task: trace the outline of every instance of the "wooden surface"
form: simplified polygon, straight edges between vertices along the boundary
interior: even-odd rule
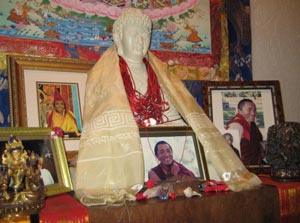
[[[161,201],[157,198],[153,198],[145,201],[141,201],[134,203],[130,203],[125,206],[119,207],[96,206],[88,208],[90,223],[107,222],[132,222],[145,223],[149,222],[160,223],[169,222],[188,223],[198,222],[213,223],[275,223],[280,222],[280,213],[278,192],[275,186],[263,186],[256,189],[246,191],[238,192],[212,193],[203,195],[203,197],[191,197],[193,198],[178,197],[174,200]]]

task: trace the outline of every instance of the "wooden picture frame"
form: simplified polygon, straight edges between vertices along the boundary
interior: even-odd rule
[[[263,136],[263,140],[266,140],[268,128],[273,125],[284,122],[284,116],[280,85],[279,80],[272,80],[268,81],[222,81],[218,82],[210,81],[202,81],[203,109],[221,133],[226,133],[225,126],[228,121],[233,118],[237,111],[237,105],[240,100],[245,98],[250,99],[256,104],[257,116],[256,123]],[[249,167],[256,167],[256,165],[249,165]],[[237,133],[234,131],[233,135]]]
[[[81,122],[81,115],[83,110],[84,102],[85,84],[88,72],[93,66],[95,62],[73,59],[43,57],[19,55],[7,55],[10,105],[10,121],[12,127],[48,127],[46,126],[40,126],[39,117],[39,102],[40,98],[38,86],[38,83],[46,83],[48,82],[54,85],[65,85],[70,84],[77,85],[78,89],[77,104],[77,111],[76,119],[77,123]],[[78,150],[79,137],[74,137],[73,140],[66,140],[66,150]],[[46,97],[53,96],[53,93],[51,94]]]
[[[38,107],[36,102],[38,97],[35,83],[40,82],[77,83],[79,87],[80,106],[83,108],[84,93],[85,89],[85,84],[87,73],[95,63],[93,62],[75,59],[56,58],[19,55],[21,56],[7,55],[8,69],[8,74],[10,97],[11,120],[12,126],[19,127],[38,127]]]
[[[11,135],[21,140],[25,150],[35,152],[39,157],[43,159],[42,169],[46,170],[48,174],[46,175],[41,175],[46,187],[46,196],[50,196],[68,192],[72,191],[73,187],[65,153],[64,144],[61,137],[52,137],[51,132],[53,131],[48,128],[40,128],[34,127],[28,128],[24,127],[18,128],[9,127],[7,128],[0,128],[0,151],[2,156],[3,152],[5,149],[5,145]]]
[[[209,180],[208,170],[204,153],[203,148],[190,127],[152,127],[150,128],[140,128],[140,133],[143,150],[145,167],[145,183],[148,179],[148,173],[150,169],[158,165],[159,163],[154,153],[154,148],[156,143],[160,141],[164,141],[168,143],[172,147],[173,153],[173,159],[183,165],[188,169],[193,172],[196,177],[201,181]]]

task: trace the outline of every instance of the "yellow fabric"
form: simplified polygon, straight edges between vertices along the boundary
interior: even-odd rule
[[[67,112],[64,116],[62,116],[55,111],[53,111],[52,122],[52,126],[50,127],[59,127],[65,132],[73,132],[77,135],[80,135],[77,125],[75,120],[76,120],[74,115],[71,111]]]
[[[216,69],[216,73],[215,76],[213,80],[219,81],[226,80],[228,81],[229,79],[229,44],[228,36],[229,36],[228,32],[227,21],[227,17],[222,9],[221,16],[221,28],[222,42],[221,55],[219,67]]]
[[[76,195],[83,204],[88,205],[121,202],[127,199],[131,200],[135,199],[134,194],[139,191],[144,182],[144,164],[138,127],[133,117],[127,98],[120,73],[118,60],[119,59],[113,46],[105,52],[89,73],[86,86],[84,112],[83,113],[83,130],[80,142],[80,146],[76,171],[76,182],[75,189]]]
[[[139,133],[139,129],[133,117],[127,98],[120,73],[118,56],[114,45],[105,52],[89,73],[86,85],[85,101],[83,123],[83,132],[81,137],[79,155],[77,165],[75,192],[78,199],[85,205],[91,205],[117,203],[121,203],[125,200],[135,200],[134,196],[144,183],[144,167],[142,149]],[[179,79],[169,74],[166,65],[160,62],[156,57],[149,53],[150,62],[156,73],[159,81],[171,101],[193,129],[204,148],[208,162],[212,162],[218,173],[229,185],[230,189],[237,191],[250,188],[260,184],[260,180],[253,174],[248,172],[221,135]]]
[[[165,91],[169,97],[172,103],[176,108],[178,112],[182,115],[192,129],[203,146],[207,162],[212,163],[221,179],[226,182],[231,190],[238,191],[251,188],[260,185],[261,183],[260,179],[254,174],[249,172],[227,143],[224,138],[192,96],[179,78],[170,75],[167,71],[167,67],[157,58],[150,53],[150,62],[157,75],[159,81],[162,85]]]

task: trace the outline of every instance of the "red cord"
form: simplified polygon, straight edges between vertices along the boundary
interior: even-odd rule
[[[145,63],[148,75],[148,82],[147,91],[144,95],[136,90],[136,86],[131,73],[126,62],[123,58],[119,56],[119,64],[122,77],[125,88],[132,112],[139,127],[143,127],[147,126],[146,122],[152,118],[156,120],[156,124],[160,124],[163,123],[163,113],[169,109],[169,105],[167,101],[164,100],[162,91],[161,91],[156,75],[149,62],[144,58],[143,61]]]

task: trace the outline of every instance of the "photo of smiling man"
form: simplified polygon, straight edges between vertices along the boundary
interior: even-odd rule
[[[263,137],[256,123],[256,117],[257,113],[256,108],[256,104],[251,100],[246,98],[239,101],[238,106],[238,111],[236,115],[227,123],[227,129],[236,129],[239,131],[240,141],[241,158],[242,162],[246,165],[258,165],[265,164],[264,159],[265,154],[264,153],[264,146]]]
[[[186,175],[191,177],[195,177],[194,173],[189,170],[183,165],[177,162],[173,159],[173,151],[171,146],[165,141],[160,141],[156,143],[154,150],[156,158],[161,162],[155,167],[150,170],[148,174],[148,178],[151,180],[158,181],[162,181],[174,176],[181,175]]]

